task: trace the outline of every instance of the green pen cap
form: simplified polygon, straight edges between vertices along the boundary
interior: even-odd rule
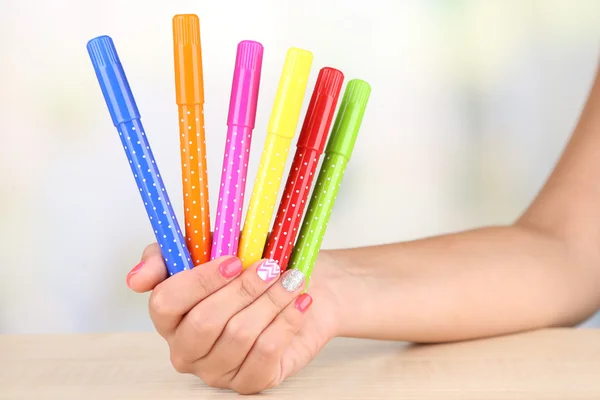
[[[332,131],[325,153],[332,153],[339,154],[349,160],[353,150],[371,91],[370,85],[365,81],[358,79],[354,79],[348,82]]]

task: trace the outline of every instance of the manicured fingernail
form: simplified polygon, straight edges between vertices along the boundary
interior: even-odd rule
[[[219,266],[219,271],[221,275],[228,279],[232,278],[238,275],[242,270],[242,264],[240,260],[236,257],[232,257],[223,261]]]
[[[279,264],[274,260],[270,259],[265,261],[257,267],[257,274],[263,281],[268,282],[280,276],[280,269]]]
[[[300,312],[304,313],[311,305],[313,300],[311,296],[306,293],[304,293],[298,297],[295,302],[295,306]]]
[[[127,286],[130,287],[130,281],[131,277],[137,273],[143,267],[144,263],[142,260],[141,262],[136,265],[127,275],[126,280]]]
[[[292,292],[296,290],[303,284],[304,280],[304,274],[297,269],[288,269],[284,274],[281,281],[282,285],[288,292]]]

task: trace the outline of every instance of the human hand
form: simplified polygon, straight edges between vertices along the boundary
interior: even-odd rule
[[[127,275],[128,287],[137,292],[152,291],[149,303],[150,315],[158,333],[165,338],[170,348],[171,362],[178,372],[198,375],[208,386],[231,389],[241,394],[253,394],[275,386],[307,365],[336,333],[337,326],[336,297],[320,277],[313,275],[310,288],[316,300],[312,306],[312,296],[302,293],[304,282],[302,274],[296,270],[288,270],[280,278],[279,269],[274,263],[263,260],[242,271],[241,262],[236,257],[226,256],[198,266],[191,270],[181,272],[169,278],[158,245],[154,244],[145,248],[141,263]]]

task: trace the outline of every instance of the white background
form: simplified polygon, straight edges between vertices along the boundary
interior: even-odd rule
[[[599,53],[600,2],[592,0],[428,1],[373,0],[235,1],[151,1],[1,0],[0,15],[0,333],[151,330],[146,308],[146,296],[132,293],[125,285],[125,275],[138,261],[143,247],[154,239],[115,129],[111,123],[86,51],[86,41],[103,33],[112,36],[120,53],[170,196],[175,204],[181,204],[176,106],[174,100],[171,17],[180,12],[200,15],[203,48],[210,192],[217,193],[235,48],[240,39],[259,40],[265,47],[261,91],[249,176],[254,176],[279,75],[287,47],[298,46],[313,51],[314,61],[308,94],[321,67],[332,66],[343,70],[347,79],[360,78],[372,84],[372,94],[357,146],[347,172],[324,243],[325,249],[406,240],[488,224],[511,223],[533,198],[551,170],[575,124],[593,78]]]

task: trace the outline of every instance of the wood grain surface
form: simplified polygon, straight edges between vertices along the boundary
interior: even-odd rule
[[[307,368],[281,385],[253,398],[294,399],[429,399],[485,400],[490,399],[600,399],[600,330],[568,329],[553,329],[482,340],[440,345],[416,346],[400,343],[347,339],[337,339],[331,342]],[[207,388],[197,377],[177,374],[169,364],[168,349],[162,339],[153,333],[125,333],[119,334],[61,335],[0,335],[0,399],[58,399],[62,400],[107,399],[170,399],[220,399],[241,397],[231,392]]]

